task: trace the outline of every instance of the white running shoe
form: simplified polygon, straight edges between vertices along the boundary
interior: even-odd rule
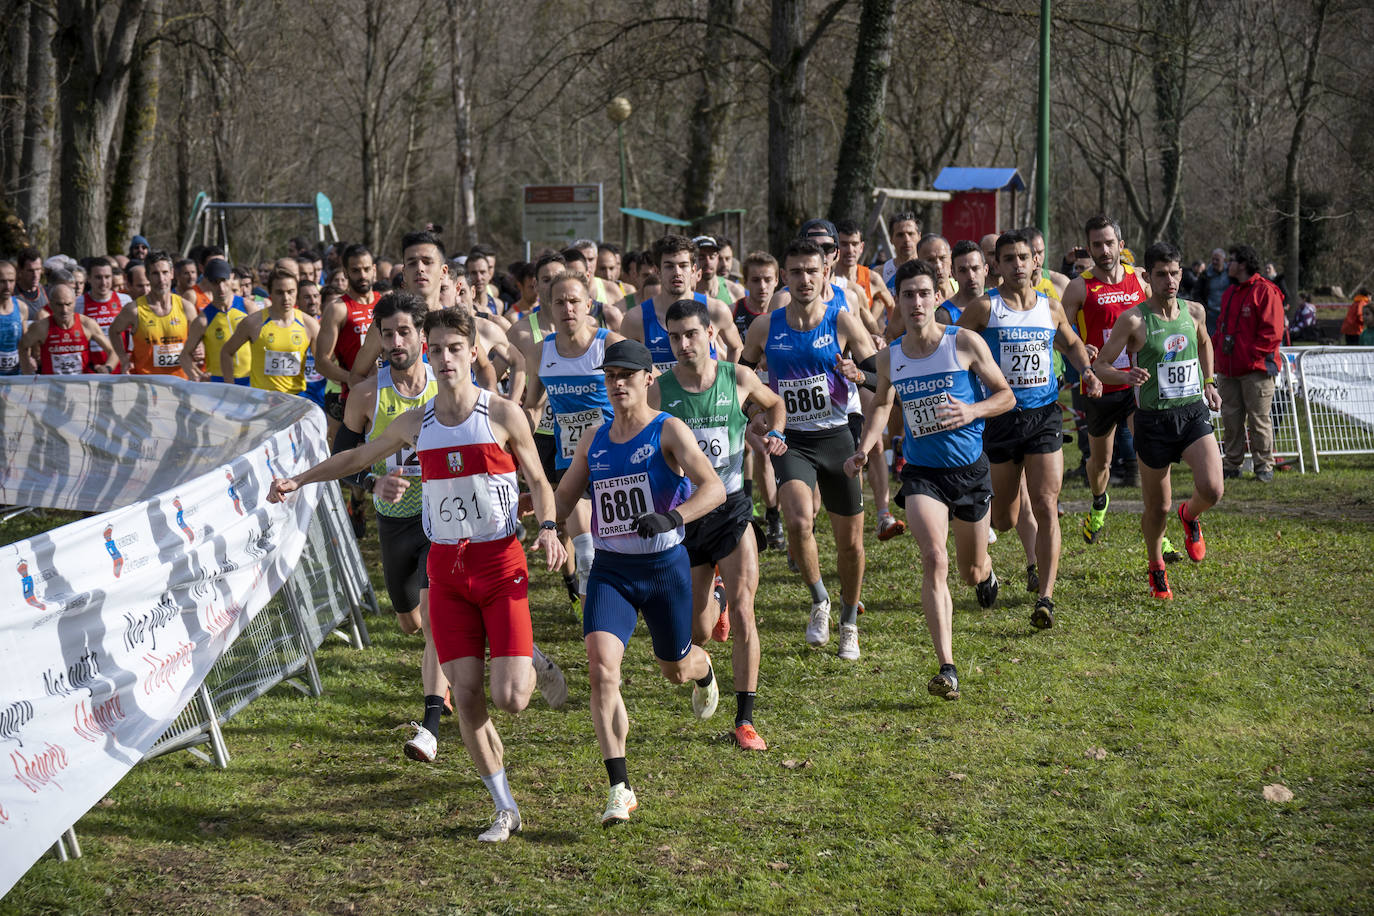
[[[637,807],[637,799],[633,790],[624,783],[618,783],[611,787],[607,806],[602,816],[602,826],[611,826],[615,824],[628,822],[630,815]]]
[[[837,655],[840,659],[849,660],[859,660],[860,654],[858,639],[858,627],[853,624],[842,624],[840,628],[840,637]]]
[[[532,658],[532,662],[536,675],[536,686],[541,695],[551,708],[558,709],[566,703],[569,693],[565,676],[560,667],[547,656],[536,648]]]
[[[806,629],[806,642],[813,647],[820,647],[826,645],[829,640],[830,603],[828,599],[811,605],[810,621]]]
[[[522,828],[522,822],[518,811],[511,809],[501,809],[497,812],[492,826],[478,836],[479,842],[495,843],[507,841],[512,834],[520,832]]]
[[[420,724],[412,721],[410,725],[415,729],[415,735],[404,744],[404,752],[407,757],[413,760],[429,763],[434,762],[437,756],[437,740],[434,734]]]
[[[692,694],[692,709],[698,719],[708,719],[714,714],[717,708],[719,699],[719,688],[718,679],[714,677],[713,665],[711,671],[713,676],[710,684],[704,688],[694,683]]]
[[[989,528],[988,543],[989,545],[997,543],[997,533],[995,529]]]

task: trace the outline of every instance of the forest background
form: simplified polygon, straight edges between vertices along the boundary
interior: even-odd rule
[[[12,251],[25,235],[47,253],[122,252],[135,231],[168,248],[179,242],[196,192],[216,200],[301,201],[326,192],[343,236],[392,252],[403,232],[430,221],[446,225],[451,248],[480,240],[498,245],[505,261],[519,256],[521,185],[603,182],[607,240],[620,241],[617,126],[606,114],[611,98],[627,98],[628,204],[690,219],[724,208],[746,208],[742,249],[779,248],[806,216],[865,217],[874,187],[927,188],[945,165],[1016,167],[1034,187],[1040,5],[1032,0],[664,0],[502,0],[0,0],[7,34],[0,51],[0,250]],[[1200,260],[1216,245],[1252,243],[1295,284],[1353,287],[1369,280],[1374,180],[1374,6],[1357,0],[1055,0],[1051,19],[1050,260],[1079,240],[1083,219],[1099,210],[1117,216],[1132,247],[1164,237]],[[237,214],[230,223],[238,260],[277,254],[302,219],[279,214]],[[1022,226],[1034,218],[1033,194],[1025,193],[1002,222]],[[917,205],[928,227],[938,227],[938,204]]]

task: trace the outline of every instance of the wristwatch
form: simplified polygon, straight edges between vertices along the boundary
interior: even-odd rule
[[[377,477],[373,474],[369,474],[364,478],[363,485],[364,491],[370,494],[374,492]]]
[[[556,531],[557,527],[558,527],[556,522],[551,520],[547,520],[540,523],[539,528],[542,530],[547,530]]]

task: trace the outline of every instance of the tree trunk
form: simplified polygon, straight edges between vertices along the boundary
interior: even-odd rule
[[[32,243],[44,251],[48,248],[51,235],[51,193],[57,88],[53,44],[56,10],[51,0],[31,3],[29,14],[26,107],[17,211],[20,218],[26,225]]]
[[[1290,302],[1297,303],[1300,286],[1301,199],[1302,193],[1300,174],[1304,136],[1309,111],[1317,91],[1316,72],[1329,6],[1329,0],[1318,0],[1314,11],[1315,21],[1311,29],[1311,41],[1307,48],[1302,80],[1296,99],[1295,118],[1286,159],[1284,188],[1287,214],[1287,223],[1285,237],[1285,287]]]
[[[185,231],[190,219],[195,191],[192,186],[194,114],[198,107],[199,97],[199,85],[198,68],[191,63],[188,55],[182,55],[180,65],[180,104],[178,108],[175,133],[176,199],[179,231]]]
[[[61,249],[77,258],[101,252],[105,243],[108,202],[107,183],[107,155],[128,88],[130,64],[147,0],[127,0],[120,4],[112,28],[99,25],[99,3],[94,0],[60,0],[55,50],[58,63],[62,130],[61,169],[62,204]]]
[[[163,17],[163,0],[149,0],[140,35],[140,50],[133,64],[119,156],[115,168],[107,236],[107,252],[122,253],[132,235],[144,233],[144,213],[152,163],[153,141],[156,125],[161,72],[161,44],[158,37]]]
[[[847,219],[861,221],[866,216],[880,156],[888,78],[892,55],[896,0],[863,0],[853,67],[847,91],[847,111],[844,132],[837,160],[836,176],[829,207],[829,216],[832,221]]]
[[[465,250],[478,243],[475,192],[475,164],[472,145],[471,102],[467,84],[468,51],[461,23],[470,19],[461,0],[446,0],[450,24],[450,86],[454,115],[456,170],[454,210],[455,234],[462,239]]]
[[[684,177],[682,217],[692,221],[715,210],[717,192],[727,164],[725,142],[730,129],[729,118],[735,93],[734,58],[726,27],[742,15],[743,0],[708,0],[704,42],[698,74],[698,93],[689,125],[689,155]]]
[[[770,80],[768,108],[769,127],[768,156],[769,169],[768,196],[770,249],[781,253],[805,219],[800,177],[805,167],[803,143],[804,119],[805,58],[800,57],[798,50],[802,44],[805,3],[801,0],[772,0],[771,59],[774,68]]]
[[[4,75],[0,87],[0,128],[0,181],[9,195],[19,186],[23,139],[24,106],[23,102],[27,80],[28,42],[28,21],[31,3],[27,0],[7,0],[3,8],[4,21],[9,24],[7,35],[8,40],[0,50],[4,57]]]
[[[1162,199],[1148,229],[1151,241],[1166,239],[1176,243],[1182,240],[1182,215],[1179,200],[1182,178],[1182,138],[1189,65],[1190,45],[1188,0],[1155,0],[1154,10],[1156,31],[1153,38],[1152,74],[1155,102],[1156,128],[1161,160]]]

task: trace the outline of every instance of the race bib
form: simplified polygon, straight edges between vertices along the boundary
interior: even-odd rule
[[[18,368],[19,364],[19,355],[17,350],[11,351],[0,351],[0,372],[12,372]]]
[[[1127,371],[1131,368],[1129,355],[1124,348],[1113,363],[1113,367],[1120,370]],[[1102,333],[1103,338],[1101,347],[1105,347],[1108,338],[1110,337],[1111,329],[1105,329]]]
[[[1014,388],[1032,388],[1043,387],[1049,383],[1052,364],[1049,340],[1033,340],[1031,341],[1003,341],[1000,346],[999,365],[1010,386]]]
[[[1201,394],[1198,360],[1193,359],[1179,362],[1166,362],[1158,364],[1156,370],[1159,398],[1164,399],[1175,399],[1196,396]]]
[[[386,458],[387,473],[397,469],[406,477],[421,477],[421,470],[418,453],[414,448],[403,447]]]
[[[429,480],[424,483],[423,496],[429,522],[432,541],[454,542],[485,534],[489,530],[492,517],[492,510],[486,475],[473,475],[463,477]]]
[[[795,379],[779,379],[777,383],[779,394],[784,402],[789,424],[822,421],[830,418],[831,410],[829,399],[827,375],[819,374],[813,376]]]
[[[296,352],[267,350],[264,354],[264,375],[274,377],[294,377],[302,374],[302,364],[300,354]]]
[[[677,364],[677,360],[669,360],[671,361],[659,362],[655,362],[653,365],[656,375],[664,374],[670,372]]]
[[[49,357],[54,375],[70,375],[83,374],[83,353],[53,353],[49,352]]]
[[[601,408],[592,408],[587,410],[569,414],[557,414],[556,421],[561,435],[560,442],[562,459],[571,459],[575,452],[577,445],[584,434],[600,427],[603,421]]]
[[[316,384],[324,378],[316,369],[313,355],[307,355],[305,366],[305,381],[309,384]]]
[[[938,393],[911,400],[903,400],[902,405],[908,431],[911,436],[917,438],[930,435],[944,430],[943,421],[937,414],[939,407],[949,404],[949,396],[947,392],[942,391]]]
[[[691,430],[701,450],[715,468],[723,467],[729,464],[729,430],[727,426],[718,426]]]
[[[179,368],[179,360],[183,347],[183,342],[153,344],[153,366],[157,368]]]
[[[597,532],[602,537],[627,534],[634,531],[634,520],[640,516],[651,511],[652,495],[647,472],[595,481],[593,485],[593,501]]]
[[[555,423],[554,414],[550,405],[546,403],[545,407],[536,431],[542,433],[553,433]]]

